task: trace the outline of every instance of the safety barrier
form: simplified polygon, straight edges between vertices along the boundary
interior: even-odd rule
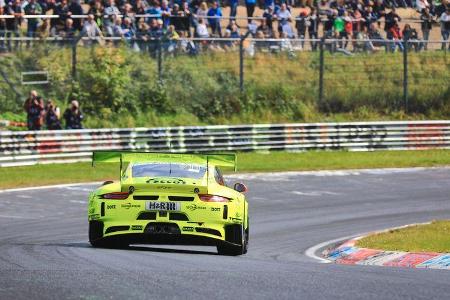
[[[450,121],[400,121],[398,122],[372,122],[293,124],[276,124],[200,126],[156,128],[100,129],[49,131],[0,131],[0,167],[27,165],[42,163],[89,161],[93,150],[127,150],[161,152],[167,151],[176,152],[235,151],[272,151],[279,150],[294,151],[317,150],[338,150],[359,151],[394,150],[450,149]]]

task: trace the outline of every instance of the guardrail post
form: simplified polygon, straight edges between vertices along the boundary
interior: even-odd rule
[[[404,109],[406,113],[408,110],[408,40],[407,36],[404,36],[403,43],[403,99]]]
[[[318,101],[319,99],[319,106],[322,102],[323,104],[324,90],[324,45],[325,39],[322,37],[320,41],[319,48],[320,51],[319,56],[319,96]]]

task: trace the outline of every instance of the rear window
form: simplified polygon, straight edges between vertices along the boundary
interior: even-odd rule
[[[132,166],[132,177],[173,177],[186,178],[199,179],[203,177],[206,171],[206,167],[204,166],[193,164],[171,163],[148,163],[144,164],[137,164]]]

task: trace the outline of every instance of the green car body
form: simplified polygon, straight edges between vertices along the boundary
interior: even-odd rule
[[[122,152],[93,152],[93,163],[102,162],[120,162],[120,180],[106,182],[90,194],[88,207],[89,235],[90,243],[96,247],[126,247],[130,244],[167,244],[212,245],[217,246],[219,254],[232,255],[239,255],[247,252],[249,232],[248,204],[244,195],[246,187],[239,183],[232,188],[227,187],[218,167],[236,167],[236,158],[234,154],[177,154]]]

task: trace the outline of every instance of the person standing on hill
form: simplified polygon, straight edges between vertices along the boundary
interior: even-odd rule
[[[247,16],[248,18],[252,18],[253,16],[256,4],[256,0],[245,0],[246,7],[247,11]],[[248,19],[247,22],[249,23],[251,19]]]
[[[450,7],[447,7],[446,11],[442,13],[441,18],[440,16],[441,28],[441,33],[443,42],[442,43],[441,49],[444,50],[445,50],[450,34]],[[448,49],[450,50],[450,44]]]
[[[48,130],[60,130],[62,129],[61,124],[59,119],[60,117],[60,111],[59,107],[54,104],[52,100],[48,100],[45,109],[45,116],[46,126]]]
[[[66,129],[83,129],[82,122],[82,121],[84,117],[79,107],[79,104],[77,100],[72,100],[71,103],[70,107],[66,109],[63,116],[65,120],[66,125]]]
[[[432,25],[433,19],[429,12],[429,8],[424,8],[422,11],[420,19],[421,19],[422,41],[423,39],[422,46],[424,50],[427,50],[429,35],[432,28]]]
[[[27,126],[29,130],[40,130],[43,122],[44,103],[42,98],[38,96],[37,92],[34,90],[30,92],[30,96],[26,100],[24,104],[24,109],[27,114]]]

